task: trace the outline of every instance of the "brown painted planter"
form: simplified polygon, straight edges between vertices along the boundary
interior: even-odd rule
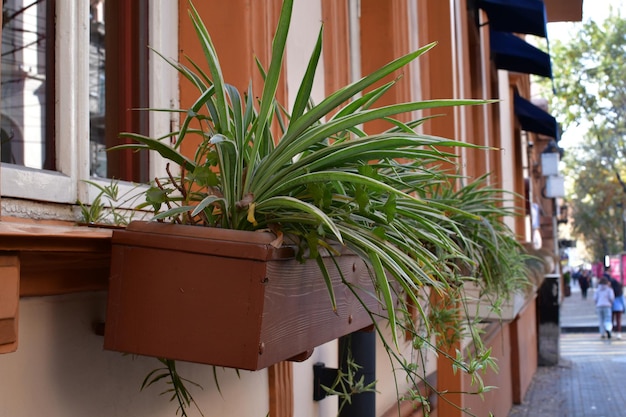
[[[370,317],[348,288],[341,282],[340,275],[331,259],[325,261],[333,280],[337,302],[337,313],[333,312],[325,282],[316,262],[301,263],[294,259],[294,250],[289,247],[275,248],[269,244],[274,238],[273,234],[133,221],[126,230],[114,230],[104,348],[111,350],[244,369],[257,370],[301,355],[324,343],[371,325]],[[344,254],[336,258],[346,281],[359,288],[358,293],[371,310],[381,311],[365,263],[355,254]]]

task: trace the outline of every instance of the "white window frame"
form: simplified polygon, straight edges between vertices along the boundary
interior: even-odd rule
[[[97,189],[84,181],[90,180],[103,185],[109,184],[111,180],[90,178],[89,167],[89,54],[89,1],[56,1],[56,49],[55,53],[56,77],[56,95],[55,134],[57,171],[40,170],[3,163],[0,168],[0,196],[7,198],[16,198],[41,202],[75,204],[77,200],[90,204],[98,193]],[[178,3],[170,0],[150,0],[149,5],[149,45],[167,57],[177,59],[178,47]],[[178,108],[178,80],[175,70],[161,58],[151,52],[149,59],[149,75],[151,82],[149,87],[150,108]],[[157,112],[150,115],[149,134],[155,138],[166,134],[177,122],[173,114]],[[157,153],[150,153],[149,178],[165,174],[165,162]],[[119,182],[121,194],[138,186],[134,184]]]

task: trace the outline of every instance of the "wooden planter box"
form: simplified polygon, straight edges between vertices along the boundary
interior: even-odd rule
[[[341,283],[340,275],[330,258],[325,261],[333,281],[337,303],[337,312],[333,312],[326,284],[316,262],[301,263],[294,259],[294,250],[289,247],[275,248],[269,244],[274,238],[273,234],[134,221],[125,229],[113,232],[111,266],[104,347],[110,350],[251,370],[258,370],[312,351],[314,347],[371,325],[371,318],[349,289]],[[358,294],[371,310],[381,312],[366,264],[355,254],[344,254],[336,258],[346,281],[359,287]]]

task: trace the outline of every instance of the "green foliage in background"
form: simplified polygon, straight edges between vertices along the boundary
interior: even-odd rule
[[[567,178],[567,198],[573,223],[573,237],[584,242],[588,252],[588,261],[602,261],[605,255],[622,252],[622,213],[626,203],[626,101],[626,76],[623,70],[626,64],[626,20],[613,9],[604,22],[587,21],[572,26],[571,37],[566,41],[557,40],[550,44],[556,93],[551,103],[552,112],[563,125],[565,131],[570,130],[579,134],[567,148],[564,157],[565,167],[564,174]]]

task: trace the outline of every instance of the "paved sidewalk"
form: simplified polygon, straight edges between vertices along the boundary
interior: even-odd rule
[[[579,286],[573,286],[571,296],[564,298],[560,308],[560,323],[561,331],[565,333],[576,332],[595,332],[599,334],[598,321],[593,297],[594,291],[591,287],[588,291],[587,298],[583,300]]]
[[[574,286],[571,297],[566,297],[561,306],[561,315],[560,362],[558,366],[546,367],[539,367],[522,404],[513,407],[508,417],[626,417],[626,384],[623,379],[626,374],[626,340],[609,340],[600,338],[593,300],[593,291],[589,292],[587,300],[583,300],[578,288]]]
[[[623,383],[623,375],[626,375],[626,341],[621,340],[605,341],[594,333],[563,333],[561,339],[561,359],[558,366],[546,367],[539,367],[522,404],[513,406],[508,417],[626,417],[626,388]]]

